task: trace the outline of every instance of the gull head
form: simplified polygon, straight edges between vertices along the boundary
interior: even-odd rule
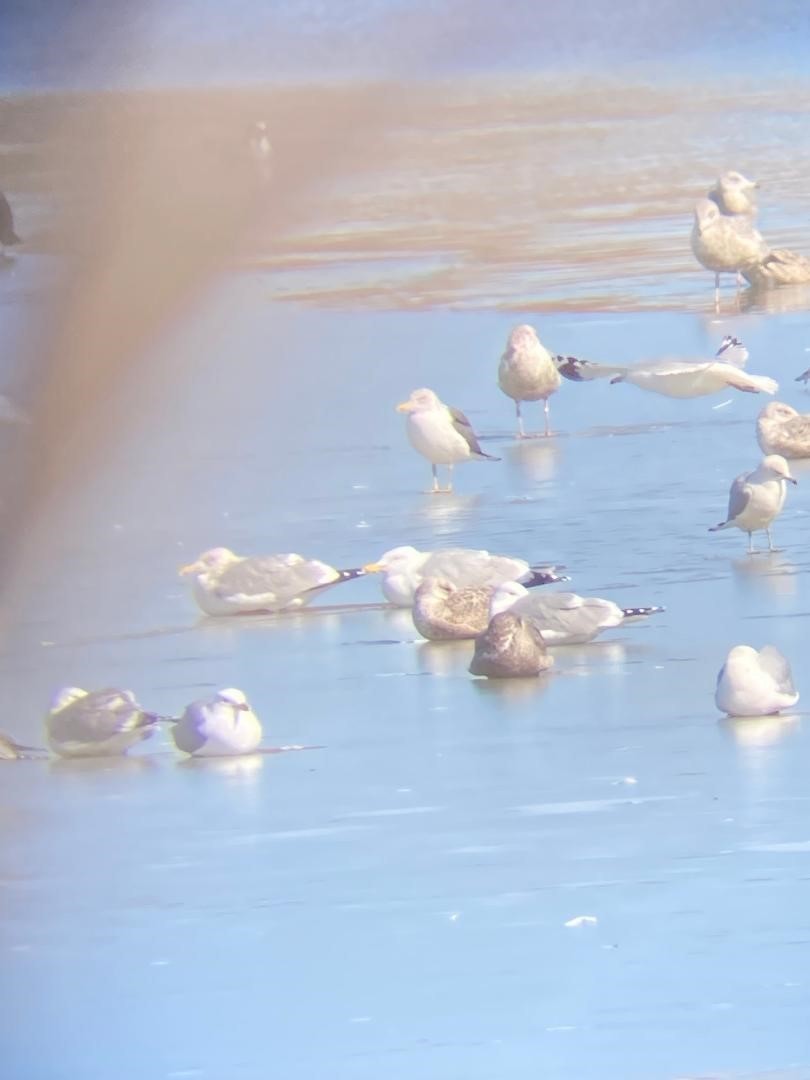
[[[539,339],[535,330],[530,324],[521,324],[512,329],[509,335],[507,347],[516,350],[528,347],[530,348],[538,344]]]
[[[701,199],[695,204],[694,211],[694,222],[696,230],[701,234],[715,226],[719,222],[721,215],[719,208],[715,203],[708,199]]]
[[[797,480],[791,475],[787,460],[782,455],[776,454],[772,454],[764,457],[759,468],[770,473],[776,478],[785,480],[795,485],[797,484]]]
[[[216,700],[228,704],[241,711],[249,711],[250,707],[247,701],[246,695],[240,690],[236,688],[226,688],[216,692]]]
[[[508,580],[497,587],[491,599],[490,612],[491,617],[504,612],[511,608],[516,601],[528,595],[528,590],[518,582]]]
[[[383,554],[379,560],[365,565],[362,569],[368,573],[395,571],[403,572],[425,557],[423,553],[410,546],[402,546],[390,550]]]
[[[58,712],[82,698],[87,696],[87,691],[77,687],[70,686],[60,689],[54,696],[51,702],[50,709],[52,713]]]
[[[406,413],[410,413],[437,409],[442,407],[442,403],[434,391],[427,388],[422,388],[413,391],[408,400],[401,403],[396,406],[396,411]]]
[[[763,420],[770,420],[780,422],[785,422],[791,420],[800,415],[794,408],[783,402],[770,402],[760,412],[758,419]]]
[[[204,574],[214,571],[223,569],[238,558],[230,549],[223,547],[218,547],[206,551],[200,555],[196,561],[180,568],[178,574],[183,577],[195,574]]]
[[[726,665],[741,666],[748,666],[759,663],[759,655],[756,649],[748,645],[736,645],[729,652],[726,659]]]

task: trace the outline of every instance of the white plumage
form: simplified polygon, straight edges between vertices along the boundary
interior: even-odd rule
[[[261,724],[249,705],[243,691],[233,688],[227,688],[217,692],[212,699],[196,701],[187,706],[184,712],[172,729],[173,738],[178,749],[194,756],[231,756],[251,753],[259,746],[262,736]]]
[[[718,675],[714,700],[719,710],[731,716],[759,716],[773,714],[796,704],[800,696],[794,686],[788,660],[773,646],[767,645],[759,651],[747,645],[738,645],[731,649]]]

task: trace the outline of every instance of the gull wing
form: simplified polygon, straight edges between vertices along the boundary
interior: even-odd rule
[[[340,575],[335,569],[317,560],[307,560],[296,554],[285,554],[268,556],[247,557],[225,568],[216,585],[216,592],[223,599],[244,603],[251,602],[266,604],[271,607],[281,606],[305,592],[337,581]]]
[[[776,381],[766,376],[751,375],[737,367],[733,363],[721,362],[710,365],[723,379],[729,386],[744,392],[756,393],[763,392],[773,395],[779,388]]]
[[[773,678],[781,692],[789,694],[795,693],[795,688],[789,663],[785,657],[772,645],[767,645],[758,652],[760,667]]]
[[[472,452],[483,456],[487,456],[481,448],[472,426],[465,414],[461,411],[451,406],[446,406],[449,415],[454,428],[467,442]]]
[[[751,486],[747,483],[748,473],[739,475],[732,483],[729,494],[729,500],[726,521],[731,523],[744,511],[750,500],[752,492]]]

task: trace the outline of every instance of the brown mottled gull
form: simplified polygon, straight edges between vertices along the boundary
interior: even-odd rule
[[[468,669],[474,675],[492,678],[521,677],[534,677],[551,667],[555,661],[548,654],[546,644],[535,622],[530,618],[525,618],[511,611],[494,614],[485,631],[476,638],[474,655]]]
[[[438,578],[427,578],[417,587],[412,610],[412,614],[415,627],[422,636],[430,640],[460,640],[473,638],[484,631],[489,623],[491,598],[496,588],[492,585],[459,587],[444,579]]]
[[[80,757],[120,755],[152,734],[161,718],[143,709],[137,702],[132,691],[113,689],[86,691],[77,687],[66,687],[56,695],[45,721],[46,738],[51,750],[64,757]]]
[[[523,323],[512,330],[508,339],[506,349],[501,358],[498,371],[498,383],[501,390],[515,402],[519,438],[526,438],[521,411],[521,402],[542,400],[544,404],[544,435],[549,437],[549,398],[560,386],[561,378],[552,356],[540,342],[533,327]]]
[[[765,454],[779,454],[788,459],[806,458],[810,456],[810,414],[803,414],[783,402],[771,402],[763,408],[757,419],[757,437],[760,447]]]

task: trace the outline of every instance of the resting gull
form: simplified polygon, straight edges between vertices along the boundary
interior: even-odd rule
[[[802,414],[787,404],[780,402],[770,402],[761,411],[757,420],[757,437],[760,447],[765,454],[780,454],[787,459],[810,458],[810,414]]]
[[[492,598],[491,611],[493,616],[507,610],[534,620],[547,645],[583,644],[592,640],[605,629],[618,626],[627,618],[645,616],[663,611],[662,607],[644,607],[622,608],[611,601],[594,597],[584,597],[568,592],[547,593],[542,596],[529,592],[517,582],[506,582],[497,588]]]
[[[774,394],[778,388],[776,381],[766,376],[750,375],[743,370],[749,354],[747,348],[736,337],[726,336],[713,359],[702,361],[676,359],[655,361],[628,366],[605,365],[572,357],[559,356],[554,358],[562,375],[574,381],[585,381],[609,377],[612,383],[627,382],[647,391],[678,399],[696,398],[732,388],[745,392]]]
[[[243,557],[222,546],[205,552],[194,562],[179,569],[180,576],[191,577],[194,597],[202,611],[210,615],[270,612],[298,609],[310,603],[316,596],[335,585],[364,575],[363,569],[338,570],[320,561],[307,559],[297,554]]]
[[[753,532],[762,530],[766,531],[770,551],[774,550],[770,529],[771,524],[782,510],[786,496],[786,483],[798,484],[796,479],[791,476],[788,463],[780,454],[772,454],[763,458],[758,467],[751,472],[742,474],[735,479],[730,488],[727,519],[715,526],[710,527],[709,531],[722,530],[733,526],[748,533],[748,553],[754,553],[752,538]]]
[[[786,285],[798,285],[810,283],[810,259],[786,249],[772,249],[761,261],[743,267],[741,273],[753,287],[766,289]]]
[[[727,171],[720,176],[707,194],[707,198],[715,203],[724,216],[742,216],[753,217],[757,211],[756,205],[752,198],[750,193],[759,187],[758,182],[747,179],[743,174],[736,171]]]
[[[523,559],[491,554],[485,550],[450,548],[424,552],[409,546],[403,546],[389,550],[376,562],[368,564],[363,568],[366,572],[382,574],[381,583],[383,594],[389,602],[402,607],[411,607],[418,587],[426,578],[440,578],[456,586],[495,586],[510,580],[520,581],[528,587],[568,580],[557,573],[559,567],[548,564],[530,564]]]
[[[456,463],[472,459],[496,461],[500,459],[483,451],[468,419],[461,411],[444,404],[432,390],[424,388],[412,392],[409,399],[396,406],[397,411],[407,414],[406,430],[411,445],[431,463],[433,478],[432,493],[452,493],[452,469]],[[448,486],[444,488],[439,487],[437,465],[449,466]]]
[[[107,689],[87,691],[77,687],[67,687],[57,693],[45,721],[46,738],[51,750],[64,757],[109,756],[123,754],[129,749],[152,734],[161,718],[144,710],[137,702],[133,693],[129,690]]]
[[[490,605],[495,586],[490,585],[472,586],[457,586],[443,578],[426,578],[418,587],[415,594],[412,612],[414,626],[421,635],[429,640],[456,640],[471,639],[482,633],[487,627],[490,617]]]
[[[719,710],[731,716],[740,717],[770,715],[795,705],[800,695],[795,689],[788,660],[773,646],[768,645],[758,651],[749,645],[738,645],[731,649],[718,675],[714,700]]]
[[[194,756],[232,756],[252,753],[259,745],[262,735],[261,724],[249,705],[243,691],[233,688],[218,690],[212,699],[196,701],[187,706],[183,714],[173,725],[172,733],[177,749]]]
[[[521,402],[542,400],[544,404],[544,435],[549,437],[549,398],[560,386],[561,378],[552,356],[540,342],[533,327],[523,323],[510,332],[505,351],[500,360],[498,372],[498,383],[501,390],[515,402],[518,429],[517,438],[526,438],[521,411]]]
[[[533,619],[524,617],[511,611],[507,611],[494,615],[485,631],[476,638],[474,654],[468,670],[474,675],[492,678],[523,677],[534,677],[551,667],[554,661],[547,651],[547,646],[539,629]]]

